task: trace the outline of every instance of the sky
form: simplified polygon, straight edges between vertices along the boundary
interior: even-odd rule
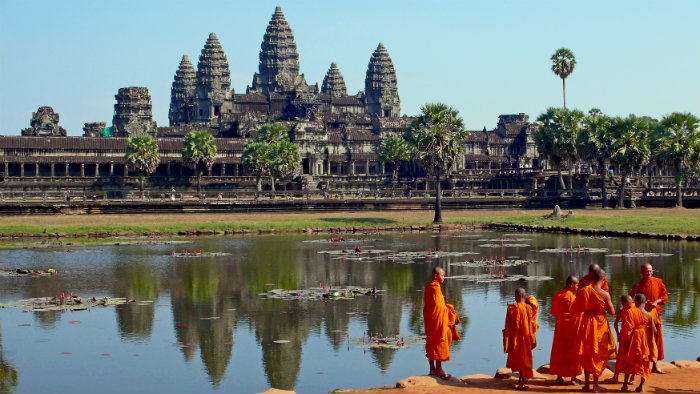
[[[296,39],[302,72],[309,84],[321,83],[332,61],[337,63],[351,95],[363,89],[368,60],[380,41],[384,43],[396,67],[402,114],[416,115],[424,103],[442,101],[458,109],[468,129],[495,128],[500,114],[527,113],[533,120],[550,106],[562,106],[562,80],[551,71],[551,55],[560,47],[570,48],[578,60],[574,71],[566,81],[567,107],[586,111],[595,107],[612,116],[645,115],[659,119],[666,114],[679,111],[700,115],[700,1],[678,1],[439,1],[265,1],[65,1],[0,0],[0,135],[19,135],[39,106],[50,105],[60,114],[60,124],[71,135],[82,135],[83,122],[111,122],[118,88],[130,86],[147,86],[152,97],[153,115],[159,126],[167,126],[171,84],[183,53],[189,55],[194,67],[210,31],[216,33],[228,59],[234,91],[244,93],[258,67],[258,51],[267,25],[276,6],[281,6]]]

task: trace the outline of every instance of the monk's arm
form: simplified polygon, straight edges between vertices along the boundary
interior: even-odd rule
[[[605,305],[607,313],[611,315],[615,314],[615,310],[614,306],[611,301],[610,297],[608,293],[604,293],[604,298],[606,306]]]
[[[629,312],[622,320],[622,327],[618,337],[620,344],[623,348],[629,348],[629,341],[631,338],[632,329],[633,325]]]
[[[657,304],[665,305],[668,300],[668,296],[666,287],[663,283],[659,283],[661,284],[659,298],[658,298],[654,301],[654,305],[659,305]]]
[[[614,328],[617,336],[620,337],[620,333],[619,326],[621,318],[622,310],[621,308],[620,310],[618,310],[614,324]]]

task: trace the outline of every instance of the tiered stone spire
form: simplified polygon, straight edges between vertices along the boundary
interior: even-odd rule
[[[337,97],[347,96],[347,91],[344,79],[336,63],[332,62],[330,67],[327,73],[324,78],[321,90],[321,92]]]
[[[199,58],[198,68],[196,74],[197,108],[198,112],[196,115],[197,121],[208,122],[213,121],[223,110],[226,98],[230,97],[230,87],[231,83],[229,65],[223,50],[215,33],[211,33],[208,38]]]
[[[112,121],[114,128],[114,136],[123,137],[130,137],[134,135],[147,134],[156,135],[157,124],[152,119],[152,108],[151,97],[147,87],[126,87],[118,89],[118,93],[115,97],[117,102],[114,107],[115,109]]]
[[[169,114],[169,120],[170,126],[175,126],[192,122],[195,117],[196,83],[196,72],[187,55],[183,55],[181,62],[178,69],[175,74],[171,90],[171,100]]]
[[[389,116],[396,117],[400,116],[400,101],[398,93],[396,73],[391,59],[383,43],[379,43],[377,48],[372,55],[367,69],[365,84],[365,109],[367,113],[382,116]]]
[[[268,94],[270,92],[282,93],[297,90],[305,90],[307,86],[303,74],[300,75],[299,57],[292,30],[288,24],[280,7],[276,7],[275,11],[268,25],[264,35],[259,56],[259,72],[254,75],[251,90],[256,93]]]

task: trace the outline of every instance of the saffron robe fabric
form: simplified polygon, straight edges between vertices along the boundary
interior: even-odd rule
[[[648,332],[650,353],[650,361],[655,362],[659,361],[659,346],[660,338],[658,338],[660,334],[661,326],[661,320],[657,310],[655,308],[648,312],[649,318],[656,327],[656,334],[651,327],[648,328]]]
[[[506,367],[521,374],[521,376],[529,378],[533,376],[533,371],[532,350],[536,345],[536,333],[537,329],[536,312],[531,304],[538,306],[537,302],[533,297],[534,303],[531,299],[528,304],[523,303],[509,304],[507,308],[505,323],[505,327],[503,330],[503,335],[504,353],[508,353]]]
[[[579,321],[574,346],[574,350],[577,356],[577,365],[581,366],[585,371],[597,376],[601,374],[607,366],[607,362],[611,353],[615,353],[616,346],[610,329],[605,310],[605,301],[592,286],[584,286],[578,293],[572,307],[572,314],[579,317]]]
[[[578,291],[580,291],[583,287],[594,284],[596,280],[595,274],[590,272],[584,276],[580,279],[579,284]],[[603,283],[601,287],[604,290],[609,293],[609,287],[607,277],[605,277]]]
[[[661,305],[665,305],[668,299],[667,289],[661,278],[652,277],[647,280],[643,280],[635,284],[630,292],[630,296],[634,297],[637,293],[641,293],[645,295],[647,299],[647,303],[645,308],[648,312],[655,309],[658,317],[657,334],[654,338],[656,343],[657,352],[656,356],[658,360],[664,360],[664,352],[661,325],[661,316],[663,312]],[[660,303],[655,307],[649,304],[657,299],[661,299]]]
[[[639,375],[645,379],[648,379],[651,373],[649,358],[650,354],[648,332],[650,325],[649,319],[642,310],[636,307],[632,307],[622,311],[621,319],[620,342],[620,348],[618,352],[618,359],[617,364],[621,363],[620,368],[616,363],[616,371],[628,374]]]
[[[550,312],[555,318],[555,326],[554,335],[550,360],[550,373],[562,377],[574,377],[579,375],[583,372],[581,367],[577,362],[577,355],[574,351],[574,346],[578,317],[573,315],[571,311],[576,295],[571,291],[567,289],[562,289],[553,296]]]
[[[455,325],[459,320],[456,312],[454,308],[451,304],[446,304],[439,283],[434,279],[426,285],[424,292],[424,302],[423,313],[426,337],[426,356],[429,360],[442,361],[450,360],[449,347],[453,339],[459,339],[459,335],[456,330]]]

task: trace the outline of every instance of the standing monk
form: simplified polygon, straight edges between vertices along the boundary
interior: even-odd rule
[[[447,379],[451,377],[442,368],[442,362],[450,359],[449,354],[449,347],[453,339],[460,339],[459,335],[456,330],[455,324],[459,324],[459,319],[455,310],[451,304],[446,304],[440,286],[444,281],[445,274],[443,269],[439,267],[435,267],[432,272],[432,279],[426,286],[424,292],[424,304],[423,313],[426,337],[426,357],[429,359],[430,369],[429,375],[438,377],[442,379]]]
[[[503,335],[504,353],[508,354],[506,367],[518,372],[520,376],[515,389],[524,390],[528,388],[525,384],[533,375],[532,349],[536,346],[536,338],[535,334],[538,327],[536,317],[538,305],[536,300],[533,296],[527,297],[525,290],[522,288],[515,289],[515,304],[509,304],[507,308],[505,327],[503,331]]]
[[[573,275],[566,278],[566,287],[556,293],[553,297],[552,303],[550,311],[555,318],[555,328],[551,354],[550,359],[550,373],[558,376],[555,383],[560,385],[565,384],[565,377],[571,377],[571,384],[575,384],[577,380],[576,377],[582,373],[582,367],[576,363],[576,354],[573,347],[576,334],[576,330],[577,316],[572,315],[571,309],[576,298],[576,294],[579,282],[577,278]]]
[[[605,313],[615,314],[615,310],[608,293],[601,288],[605,278],[605,272],[599,269],[596,273],[596,280],[594,284],[580,288],[577,295],[572,308],[572,314],[580,316],[574,348],[577,354],[578,364],[582,366],[585,374],[585,383],[583,391],[601,392],[606,391],[598,383],[599,377],[607,366],[609,343],[615,339],[611,338],[609,324]],[[593,375],[593,387],[590,386],[590,375]]]
[[[579,290],[586,286],[591,285],[596,281],[596,277],[595,272],[601,269],[598,264],[590,264],[588,270],[589,270],[588,274],[584,275],[580,280],[578,288]],[[607,277],[606,277],[602,286],[603,291],[610,292]]]
[[[654,337],[655,341],[656,354],[652,356],[652,372],[662,374],[657,365],[657,360],[664,360],[664,354],[661,324],[661,316],[663,311],[660,305],[665,305],[668,300],[668,296],[666,287],[661,279],[653,277],[653,268],[651,264],[646,263],[641,266],[641,273],[642,279],[633,286],[629,294],[634,297],[638,293],[644,294],[648,302],[644,305],[647,312],[655,310],[652,314],[652,320],[656,320],[656,334]]]
[[[640,385],[634,390],[637,392],[644,392],[644,384],[651,374],[649,358],[650,353],[649,346],[649,329],[654,330],[654,326],[645,310],[646,298],[642,293],[635,294],[635,307],[623,310],[622,317],[622,328],[619,335],[620,343],[620,353],[626,354],[625,361],[622,366],[621,371],[625,373],[625,379],[621,391],[624,392],[629,392],[628,388],[631,378],[635,375],[640,375],[641,380]]]

